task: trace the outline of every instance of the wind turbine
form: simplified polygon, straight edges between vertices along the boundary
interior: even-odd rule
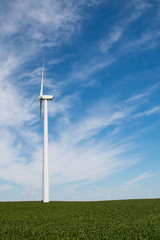
[[[41,121],[42,105],[42,100],[44,103],[44,120],[43,137],[43,203],[45,203],[49,202],[49,183],[48,166],[48,119],[47,102],[49,100],[53,100],[53,96],[51,95],[43,95],[43,82],[44,66],[44,62],[43,60],[42,75],[41,86],[40,95],[38,98],[40,101],[40,119]]]
[[[98,194],[98,186],[96,189],[96,201],[100,200],[99,199]]]

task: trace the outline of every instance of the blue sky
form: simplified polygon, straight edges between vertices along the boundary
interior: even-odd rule
[[[42,199],[42,166],[43,128],[39,129],[39,103],[37,99],[40,89],[42,62],[43,56],[45,61],[44,84],[44,94],[54,94],[54,101],[48,103],[49,117],[49,159],[50,181],[50,200],[96,200],[96,188],[100,200],[110,199],[147,198],[150,190],[151,197],[160,197],[159,183],[160,179],[160,85],[160,29],[160,1],[128,0],[80,0],[76,1],[40,0],[14,0],[12,1],[1,1],[0,18],[1,33],[0,38],[0,93],[1,97],[0,140],[0,201]]]

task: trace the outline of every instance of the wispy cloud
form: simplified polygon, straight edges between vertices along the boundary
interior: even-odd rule
[[[132,24],[142,16],[144,12],[146,12],[152,5],[144,1],[141,0],[137,1],[132,1],[126,5],[125,9],[128,13],[127,17],[122,14],[120,22],[112,25],[110,29],[105,32],[107,32],[107,36],[103,38],[94,44],[96,58],[92,58],[92,61],[88,61],[82,64],[80,62],[74,65],[72,73],[69,77],[74,80],[80,80],[84,82],[88,82],[88,85],[91,80],[91,76],[111,66],[120,59],[123,55],[127,55],[129,51],[136,49],[133,47],[141,47],[145,49],[149,47],[154,47],[159,37],[159,32],[155,32],[148,30],[149,31],[144,33],[138,38],[134,39],[126,39],[125,36],[128,29],[131,24]],[[94,84],[98,83],[94,80]]]
[[[67,109],[74,107],[75,101],[74,96],[65,96],[61,103],[61,101],[53,106],[50,106],[50,114],[53,115],[60,113],[66,117],[68,121],[60,121],[56,127],[56,134],[59,138],[55,141],[50,135],[50,142],[49,147],[51,184],[56,182],[57,184],[72,183],[81,181],[85,181],[88,183],[98,181],[115,172],[120,171],[140,161],[142,159],[137,155],[131,156],[129,153],[131,149],[136,148],[136,144],[133,140],[127,136],[127,140],[121,138],[121,141],[117,141],[121,128],[128,120],[128,118],[132,117],[136,114],[131,106],[128,107],[126,102],[117,104],[115,106],[105,101],[99,102],[89,108],[87,113],[77,121],[70,123],[70,115]],[[8,180],[21,184],[28,185],[34,182],[36,187],[40,187],[41,169],[42,150],[39,145],[40,141],[39,136],[31,131],[19,133],[27,146],[26,150],[21,142],[17,141],[15,153],[15,143],[17,137],[14,139],[6,130],[6,133],[1,144],[4,162],[1,162],[1,177]],[[106,136],[101,137],[100,133],[103,130],[111,127],[111,125],[119,129],[113,136],[106,132]],[[27,159],[20,154],[28,149],[30,149],[30,158],[32,154],[32,160],[28,162]],[[149,177],[146,173],[129,182],[131,183],[135,182],[144,177]],[[148,115],[159,110],[160,108],[155,108],[147,110],[146,115]],[[30,169],[36,169],[37,172],[36,177]],[[153,87],[151,92],[153,93],[157,88]],[[5,170],[7,164],[7,171],[11,174],[6,174]],[[16,176],[13,174],[16,168]],[[98,137],[99,141],[94,137]],[[31,138],[33,142],[29,142]]]
[[[160,86],[160,82],[158,80],[158,82],[147,89],[146,89],[142,92],[135,95],[126,100],[126,102],[128,102],[139,101],[139,100],[144,98],[152,94],[156,91],[159,90]]]
[[[61,121],[63,121],[68,122],[71,117],[72,114],[70,113],[69,115],[69,110],[73,109],[75,105],[79,102],[79,98],[78,93],[77,94],[67,95],[66,94],[63,98],[55,99],[54,104],[51,105],[50,103],[49,108],[49,113],[51,117],[53,117],[57,115],[57,114],[61,114]]]
[[[66,96],[62,99],[59,99],[53,106],[49,106],[49,111],[52,117],[59,113],[66,117],[66,121],[60,121],[56,127],[56,141],[50,136],[49,150],[50,162],[50,184],[54,183],[59,184],[82,182],[89,183],[101,180],[113,173],[120,171],[136,163],[142,159],[139,156],[130,154],[131,149],[136,148],[136,143],[127,136],[127,140],[121,138],[121,141],[117,141],[122,126],[131,118],[136,114],[135,110],[135,106],[131,107],[129,101],[129,107],[127,101],[121,102],[115,105],[104,100],[89,107],[83,118],[81,115],[80,119],[70,124],[70,120],[71,114],[69,114],[68,110],[74,108],[76,99],[78,100],[76,95]],[[15,183],[29,186],[34,183],[35,187],[39,188],[41,183],[42,150],[40,144],[41,141],[38,135],[30,130],[26,131],[22,128],[17,132],[21,136],[20,140],[17,140],[17,136],[10,134],[7,129],[3,134],[3,140],[0,145],[2,148],[1,153],[5,162],[1,161],[0,166],[0,174],[3,179],[11,181]],[[15,117],[19,116],[19,121],[18,126],[25,123],[33,120],[35,116],[31,114],[27,120],[26,119],[31,109],[22,101],[21,97],[14,101],[8,97],[13,103],[12,110],[8,112],[7,118],[13,117],[10,124],[17,124]],[[107,133],[102,138],[100,134],[102,130],[112,127],[113,126],[119,129],[113,136]],[[140,179],[149,177],[149,174],[145,173],[129,182],[130,184],[136,182]],[[158,106],[151,109],[146,110],[146,116],[160,110]],[[156,85],[145,91],[149,94],[145,94],[146,97],[153,93],[157,90]],[[30,162],[22,153],[27,152],[28,148],[30,151]],[[9,87],[8,94],[12,96],[9,92],[14,90]],[[13,111],[16,111],[14,106],[18,107],[17,113]],[[21,141],[25,141],[26,149]],[[17,115],[22,112],[23,112],[23,116]],[[1,125],[5,126],[5,120]],[[19,108],[23,107],[23,111],[19,109]],[[143,96],[144,93],[138,93]],[[97,141],[95,137],[99,136]],[[4,105],[4,109],[8,106]],[[34,172],[36,168],[36,176]],[[16,91],[16,96],[19,96]],[[18,173],[15,176],[14,172]]]
[[[120,40],[123,34],[124,28],[119,26],[115,26],[111,33],[110,32],[109,36],[105,37],[107,38],[103,40],[100,42],[100,49],[102,53],[104,53],[108,52],[111,47],[117,42]]]
[[[51,185],[53,182],[59,184],[72,183],[80,181],[86,181],[86,183],[94,182],[100,180],[109,175],[115,172],[120,171],[136,163],[140,160],[137,156],[132,157],[127,153],[131,148],[129,142],[125,143],[123,142],[115,143],[113,139],[107,140],[102,138],[100,142],[95,141],[94,137],[100,133],[100,130],[115,124],[117,120],[125,119],[130,111],[117,109],[108,111],[103,104],[99,108],[99,113],[94,106],[87,115],[71,125],[67,122],[60,122],[57,129],[58,133],[58,138],[55,142],[52,137],[49,145],[50,167],[50,171]],[[15,182],[16,184],[29,185],[33,183],[36,187],[40,187],[42,159],[42,150],[39,145],[40,143],[39,137],[29,131],[24,134],[21,134],[21,141],[17,141],[17,139],[10,138],[10,134],[6,133],[1,144],[4,162],[0,162],[0,174],[3,179]],[[23,153],[29,148],[32,161],[27,161],[27,157],[23,157]],[[22,139],[27,145],[26,150],[22,143]],[[15,140],[16,142],[16,153],[15,150]],[[66,111],[64,108],[61,112]],[[35,168],[36,170],[36,174],[34,174]],[[14,173],[16,170],[16,176]]]
[[[145,172],[141,174],[134,178],[135,179],[130,180],[127,182],[126,183],[127,186],[131,186],[131,185],[139,182],[145,179],[150,178],[156,176],[152,174],[149,174],[149,172]]]
[[[143,13],[146,10],[150,7],[151,7],[151,5],[141,0],[137,1],[131,1],[126,7],[126,9],[129,13],[131,10],[131,14],[127,17],[123,18],[119,23],[114,25],[111,30],[110,32],[105,39],[101,40],[99,44],[99,47],[102,53],[107,53],[115,44],[116,43],[121,40],[125,31],[126,31],[130,24],[137,20]],[[143,42],[145,40],[144,38]]]
[[[154,106],[154,107],[146,111],[140,113],[136,115],[136,117],[147,116],[152,115],[150,114],[160,113],[160,106]]]
[[[32,100],[28,98],[28,99],[24,98],[23,94],[14,86],[12,85],[3,83],[0,87],[0,93],[2,98],[1,103],[1,113],[3,113],[3,117],[0,118],[0,125],[1,127],[10,126],[17,126],[19,127],[26,123],[28,123],[35,120],[36,118],[36,116],[32,111],[34,107],[34,105],[33,103],[31,108],[31,102]]]
[[[154,177],[155,177],[155,174],[150,174],[149,172],[145,172],[140,174],[139,175],[132,179],[124,183],[123,188],[124,192],[132,191],[133,189],[137,189],[140,183],[146,180],[147,179]]]
[[[8,6],[8,9],[5,9],[5,14],[8,15],[7,22],[2,22],[3,37],[9,36],[13,34],[22,33],[28,39],[36,40],[42,42],[46,40],[50,40],[51,42],[51,37],[50,33],[54,31],[55,35],[52,39],[52,43],[59,38],[61,34],[66,34],[66,40],[72,33],[75,27],[73,23],[78,24],[79,17],[79,13],[76,14],[76,4],[73,4],[71,0],[64,6],[64,2],[60,2],[56,1],[35,1],[34,4],[30,1],[13,1],[12,6]],[[24,25],[27,31],[23,31]],[[62,29],[59,31],[60,27]],[[70,29],[70,32],[67,30]]]
[[[68,183],[68,182],[72,183],[81,181],[85,181],[86,184],[92,182],[98,181],[111,174],[118,171],[137,163],[141,159],[137,156],[132,156],[128,155],[128,151],[134,146],[129,144],[132,142],[127,141],[127,143],[121,142],[114,142],[114,139],[111,138],[107,140],[107,134],[104,139],[100,137],[98,142],[94,137],[99,134],[101,130],[112,125],[116,125],[116,120],[121,120],[127,117],[130,111],[125,110],[117,111],[112,109],[112,113],[107,111],[105,113],[104,108],[100,110],[100,105],[98,113],[96,108],[90,109],[90,113],[87,117],[87,115],[79,121],[65,128],[59,128],[63,131],[60,136],[59,141],[56,142],[52,141],[50,147],[50,156],[52,156],[51,167],[52,177],[57,184]]]
[[[11,185],[7,184],[0,184],[0,191],[9,191],[14,189],[15,188]]]
[[[134,48],[134,51],[142,50],[146,50],[154,48],[159,44],[160,38],[160,32],[158,31],[149,30],[149,31],[144,33],[140,36],[137,38],[136,36],[136,38],[129,41],[127,42],[129,43],[125,43],[125,46],[121,48],[125,49],[125,52],[132,51],[133,51]]]

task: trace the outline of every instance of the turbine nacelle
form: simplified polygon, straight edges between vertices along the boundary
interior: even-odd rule
[[[41,95],[37,98],[40,100],[53,100],[54,97],[51,95]]]

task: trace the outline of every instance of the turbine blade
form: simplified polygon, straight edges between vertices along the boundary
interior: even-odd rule
[[[41,85],[40,96],[44,95],[43,94],[43,81],[44,67],[44,60],[43,58],[43,63],[42,72],[42,76]]]
[[[42,109],[42,99],[40,99],[40,123],[41,125],[41,121]]]

